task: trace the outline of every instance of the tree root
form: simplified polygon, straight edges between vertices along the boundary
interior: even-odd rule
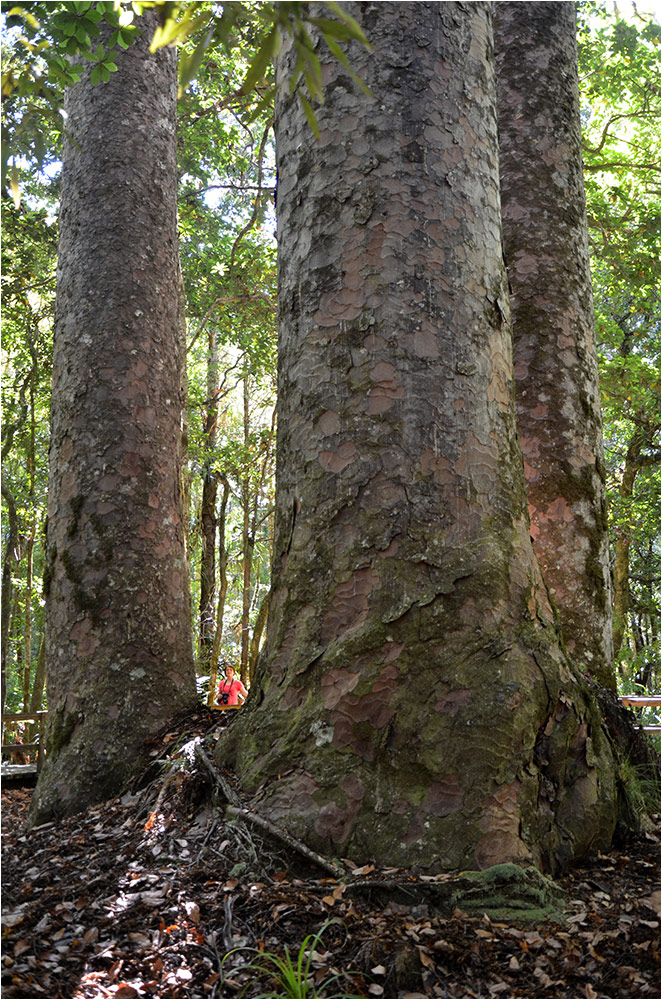
[[[239,818],[261,828],[286,845],[336,878],[342,878],[348,874],[347,870],[315,852],[304,844],[260,815],[245,807],[239,807],[229,804],[226,808],[226,813]]]

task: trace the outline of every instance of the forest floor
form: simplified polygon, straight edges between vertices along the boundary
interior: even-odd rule
[[[214,804],[211,775],[194,764],[194,740],[203,740],[210,760],[211,743],[228,718],[199,707],[152,742],[153,770],[144,776],[141,788],[70,819],[24,831],[31,789],[2,789],[3,931],[2,996],[17,998],[173,997],[405,997],[660,998],[660,837],[644,833],[606,855],[599,855],[557,880],[565,898],[563,923],[517,924],[455,910],[451,917],[440,916],[425,892],[432,880],[402,871],[366,867],[353,871],[356,892],[264,833],[226,816],[223,803]],[[287,948],[295,963],[301,954],[309,965],[309,979],[300,992],[286,990],[270,955],[284,958]]]

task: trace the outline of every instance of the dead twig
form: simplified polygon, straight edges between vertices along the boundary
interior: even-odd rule
[[[239,797],[224,777],[212,763],[200,743],[195,744],[195,754],[208,771],[213,781],[221,790],[227,802],[231,805],[237,807],[241,806]]]
[[[265,818],[249,809],[228,804],[226,808],[227,813],[259,827],[266,831],[286,845],[317,865],[325,871],[337,878],[345,877],[348,873],[344,869],[315,852],[306,845],[275,825]]]

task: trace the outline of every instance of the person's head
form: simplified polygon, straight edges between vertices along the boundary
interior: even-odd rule
[[[225,670],[226,677],[230,682],[233,679],[235,672],[234,666],[227,664]]]

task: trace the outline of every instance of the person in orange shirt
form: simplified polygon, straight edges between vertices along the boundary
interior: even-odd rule
[[[237,706],[244,703],[248,693],[240,679],[235,677],[235,670],[233,666],[228,664],[225,669],[225,679],[221,684],[218,692],[217,703],[221,705]]]

